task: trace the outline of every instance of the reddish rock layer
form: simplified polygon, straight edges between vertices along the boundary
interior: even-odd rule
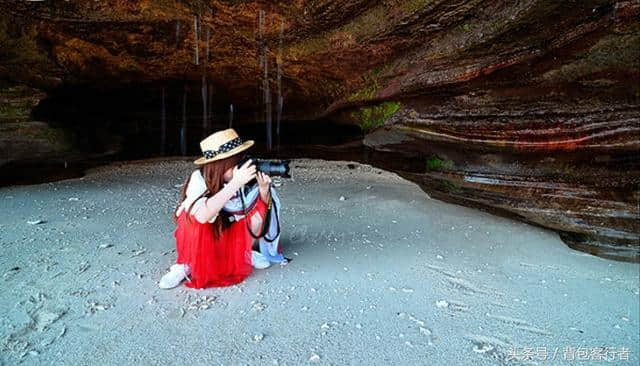
[[[395,169],[438,198],[513,214],[530,222],[559,230],[566,241],[601,255],[638,259],[639,222],[638,213],[638,170],[640,93],[640,5],[634,1],[479,0],[345,1],[245,1],[123,0],[119,1],[4,2],[0,23],[0,74],[1,78],[43,89],[53,96],[84,90],[111,90],[110,98],[125,90],[148,90],[156,95],[163,86],[174,100],[186,84],[196,98],[204,79],[215,101],[235,104],[239,110],[263,111],[261,46],[265,45],[271,91],[277,91],[277,64],[281,66],[286,121],[322,119],[357,124],[367,133],[366,146],[420,162],[421,169]],[[265,10],[263,37],[258,26],[259,10]]]

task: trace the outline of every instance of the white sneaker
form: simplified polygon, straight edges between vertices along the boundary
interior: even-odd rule
[[[264,269],[270,267],[271,263],[260,253],[252,250],[252,266],[257,269]]]
[[[170,272],[164,275],[161,279],[159,283],[159,287],[163,289],[168,289],[173,288],[177,286],[190,274],[190,270],[187,265],[179,264],[175,264],[170,267]]]

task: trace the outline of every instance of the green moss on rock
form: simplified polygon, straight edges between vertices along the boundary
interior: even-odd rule
[[[350,95],[347,99],[350,102],[366,100],[373,98],[376,94],[379,89],[380,88],[376,82],[373,83],[373,84],[361,89]]]
[[[392,101],[387,101],[374,106],[370,106],[362,107],[351,113],[351,117],[358,122],[359,125],[364,132],[370,131],[384,124],[384,122],[394,115],[401,107],[401,103]]]
[[[0,119],[15,119],[28,118],[30,114],[31,109],[31,105],[16,105],[6,104],[4,105],[0,105]]]
[[[73,141],[73,137],[71,131],[66,130],[59,128],[52,128],[43,122],[29,121],[31,122],[21,122],[0,124],[0,143],[10,144],[26,145],[31,144],[34,148],[32,149],[34,153],[43,151],[56,152],[61,152],[70,151],[74,148]]]
[[[637,66],[640,59],[640,36],[636,34],[631,35],[617,36],[606,36],[588,50],[581,54],[572,62],[564,65],[558,69],[549,71],[542,76],[546,81],[572,81],[579,80],[588,76],[606,71],[628,72],[632,69],[634,65]]]
[[[31,72],[39,70],[47,64],[48,59],[47,55],[38,45],[36,40],[37,36],[37,32],[35,28],[27,28],[19,37],[13,38],[9,34],[11,20],[4,16],[0,16],[0,65],[1,63],[0,71],[9,72],[19,69],[21,70],[26,65]]]
[[[454,162],[452,160],[444,159],[434,155],[435,156],[431,156],[426,159],[426,169],[429,170],[441,170],[445,169],[449,170],[454,168],[455,166]]]
[[[444,191],[454,194],[459,193],[462,191],[462,187],[450,181],[444,180],[440,183],[442,183],[442,187]]]

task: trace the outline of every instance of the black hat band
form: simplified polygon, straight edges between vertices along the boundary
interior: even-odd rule
[[[225,153],[243,144],[242,138],[238,137],[234,139],[227,142],[223,144],[216,150],[207,150],[203,151],[203,155],[205,159],[210,159],[220,154]]]

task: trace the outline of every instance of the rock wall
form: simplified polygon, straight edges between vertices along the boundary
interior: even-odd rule
[[[115,1],[12,2],[0,19],[0,78],[44,89],[54,101],[41,114],[64,122],[67,108],[58,96],[105,92],[112,105],[123,104],[134,114],[136,108],[125,102],[131,92],[156,96],[152,104],[157,106],[161,89],[173,97],[178,112],[182,93],[189,89],[189,103],[201,100],[202,107],[189,119],[212,119],[204,104],[233,105],[258,121],[265,121],[266,101],[275,115],[279,89],[284,101],[283,118],[288,122],[322,120],[358,125],[366,135],[364,144],[376,151],[395,155],[399,161],[413,160],[412,169],[406,170],[404,165],[390,168],[419,183],[432,196],[466,205],[487,208],[559,231],[570,245],[603,256],[637,261],[640,224],[638,213],[640,123],[640,4],[636,1],[585,0],[581,1],[527,0],[305,1]],[[156,111],[152,119],[160,123]]]

